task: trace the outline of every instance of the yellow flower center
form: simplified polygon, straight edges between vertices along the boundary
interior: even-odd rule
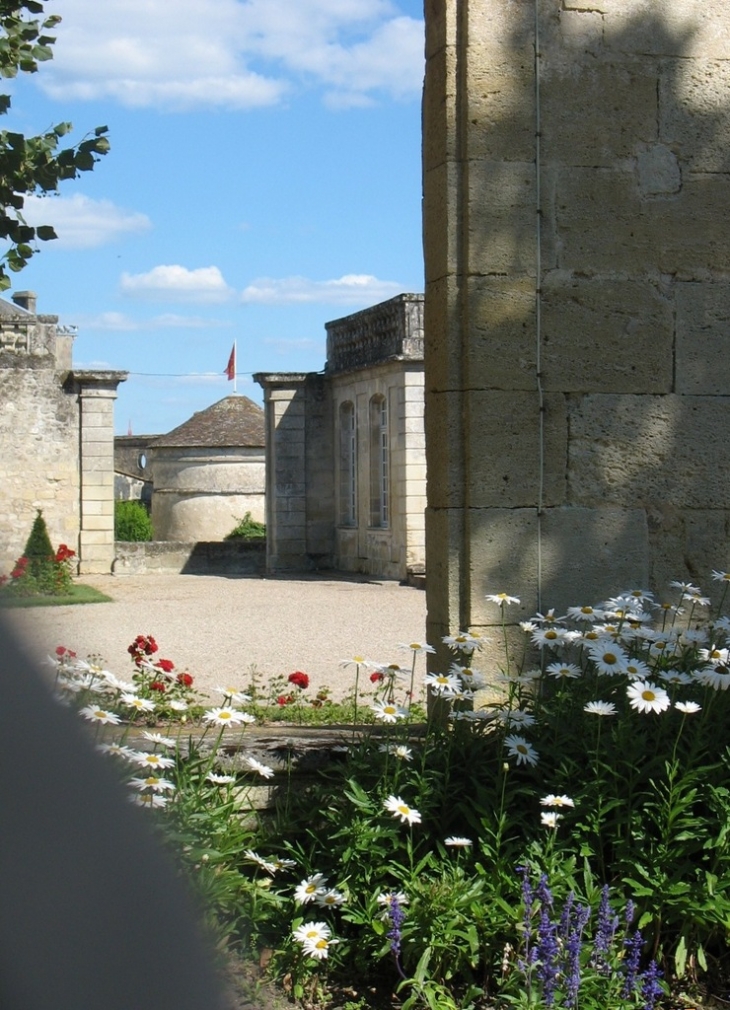
[[[229,712],[222,712],[218,715],[220,719],[230,719],[231,716]]]
[[[410,813],[410,809],[406,804],[402,804],[398,806],[398,812],[406,817]]]
[[[559,636],[555,630],[548,630],[545,634],[545,638],[548,639],[555,639]]]
[[[150,787],[157,785],[160,781],[158,777],[150,776],[145,780],[145,784]]]
[[[617,662],[617,658],[614,653],[607,652],[609,653],[604,653],[603,657],[603,662],[607,664],[614,664]]]
[[[643,700],[650,702],[655,700],[656,696],[654,692],[649,690],[643,691],[641,696]]]

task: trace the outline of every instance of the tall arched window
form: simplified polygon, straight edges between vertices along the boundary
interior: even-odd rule
[[[339,435],[340,441],[339,464],[339,520],[341,525],[350,526],[356,525],[357,517],[356,503],[357,499],[357,455],[355,410],[353,402],[347,401],[340,405],[339,412]]]
[[[373,396],[370,402],[370,526],[375,527],[387,528],[389,524],[389,449],[387,400],[383,395]]]

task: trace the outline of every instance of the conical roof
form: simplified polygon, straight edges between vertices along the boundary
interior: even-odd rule
[[[195,446],[218,447],[264,447],[265,440],[264,410],[244,395],[230,395],[207,408],[194,414],[188,421],[150,443],[150,447],[176,447]]]

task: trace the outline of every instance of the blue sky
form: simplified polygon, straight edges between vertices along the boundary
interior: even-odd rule
[[[321,370],[325,359],[325,323],[400,293],[422,290],[420,143],[420,100],[423,72],[422,0],[107,0],[47,0],[45,12],[61,15],[53,61],[7,85],[13,105],[2,126],[33,134],[70,119],[76,140],[98,125],[108,125],[112,151],[91,172],[63,185],[58,196],[27,201],[26,216],[32,224],[53,224],[58,233],[15,279],[13,290],[35,289],[40,312],[59,314],[61,323],[79,327],[73,355],[75,367],[129,370],[115,407],[117,433],[162,433],[233,390],[223,374],[234,338],[238,346],[237,390],[260,402],[262,392],[246,372]]]

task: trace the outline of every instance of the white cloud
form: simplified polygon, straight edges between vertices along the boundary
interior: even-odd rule
[[[151,106],[167,110],[206,108],[245,109],[279,104],[296,86],[323,86],[327,103],[338,106],[368,103],[379,93],[399,99],[416,98],[420,92],[423,72],[423,26],[420,20],[402,15],[392,0],[214,0],[175,0],[173,14],[168,0],[59,0],[53,10],[62,16],[53,62],[43,65],[37,81],[51,97],[61,99],[114,100],[128,106]]]
[[[181,265],[158,265],[147,273],[137,274],[122,273],[120,285],[123,295],[151,300],[209,303],[217,303],[225,301],[232,295],[231,289],[227,286],[219,268],[215,266],[204,267],[191,270]]]
[[[315,303],[348,306],[366,306],[395,296],[403,291],[403,286],[396,282],[381,280],[371,275],[349,274],[333,280],[315,281],[299,276],[278,279],[260,278],[253,280],[242,293],[241,300],[246,303],[276,304]]]
[[[74,323],[81,330],[122,332],[143,331],[158,329],[176,328],[187,329],[203,329],[227,327],[232,325],[231,321],[211,319],[199,316],[187,316],[171,313],[162,314],[145,319],[135,319],[124,313],[113,311],[108,311],[92,316],[79,315],[74,318]]]
[[[94,248],[114,241],[129,234],[138,234],[151,229],[151,222],[145,214],[125,210],[116,206],[111,200],[96,200],[77,193],[71,196],[26,197],[22,214],[32,226],[51,225],[56,231],[58,239],[44,244],[44,248],[71,249],[83,249]]]

